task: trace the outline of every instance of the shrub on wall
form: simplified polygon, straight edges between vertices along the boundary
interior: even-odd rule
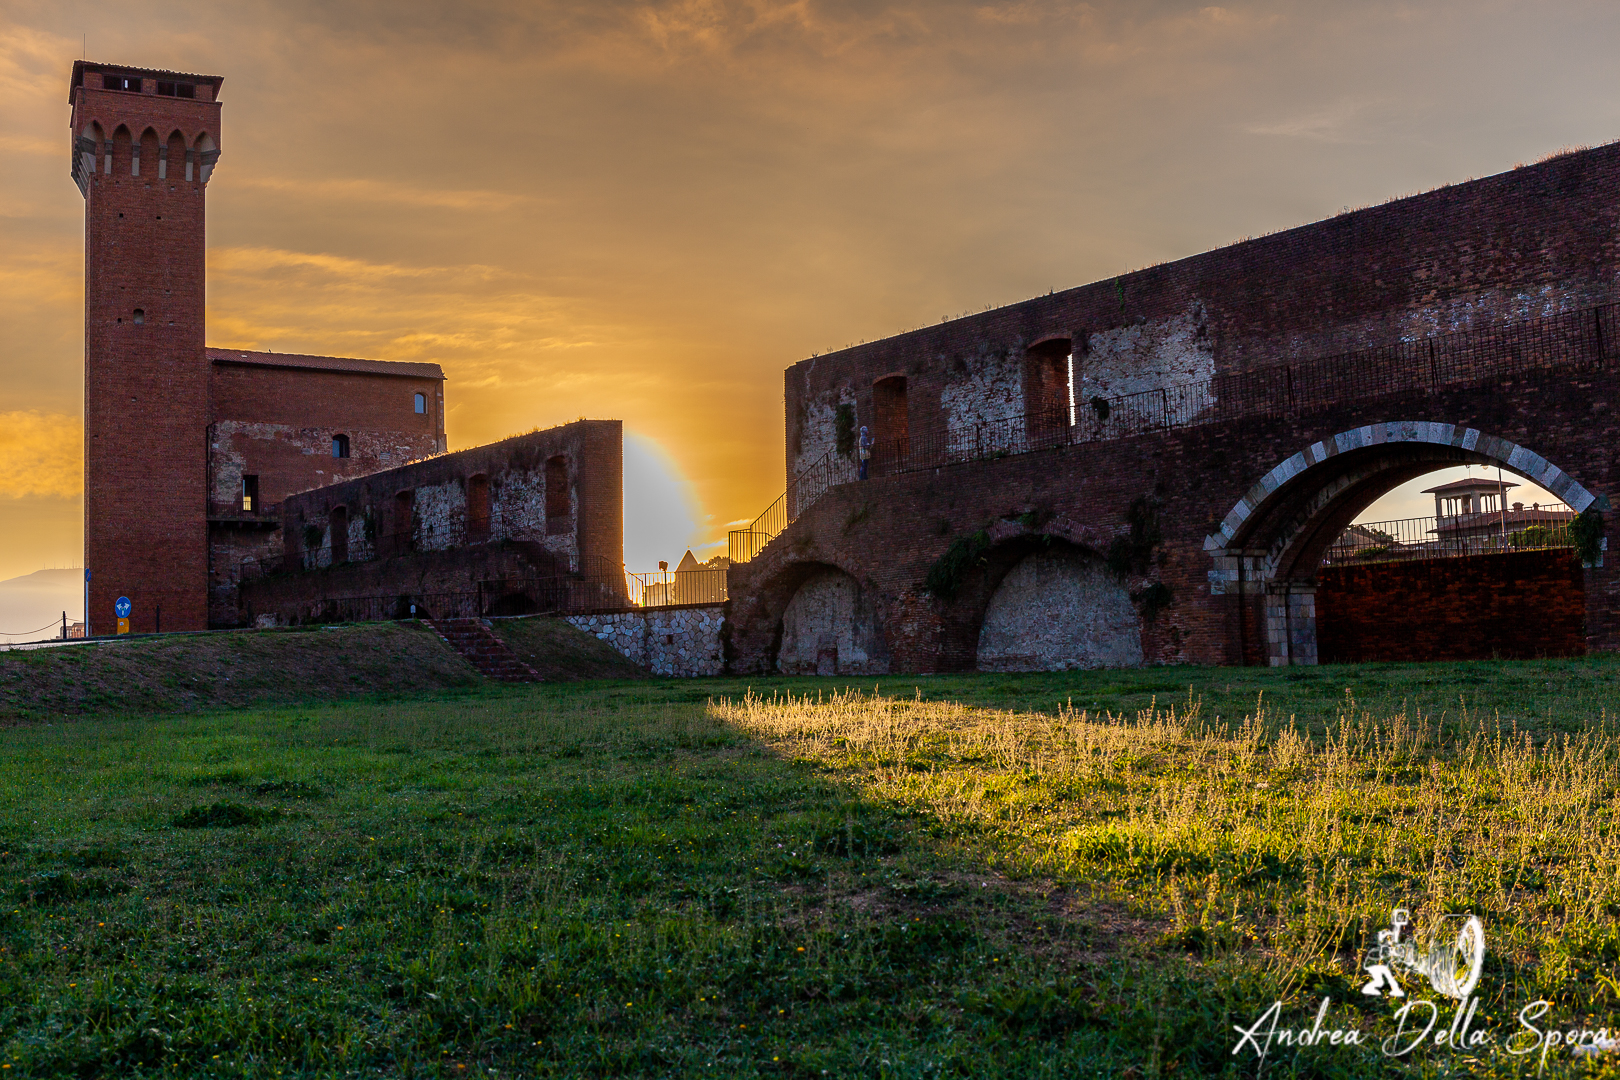
[[[1569,530],[1577,553],[1583,564],[1596,565],[1601,558],[1603,530],[1602,514],[1594,507],[1589,507],[1583,511],[1570,523]]]
[[[974,566],[981,563],[983,554],[991,544],[987,531],[981,530],[969,536],[957,538],[946,551],[929,569],[925,579],[925,587],[932,596],[946,600],[953,596]]]

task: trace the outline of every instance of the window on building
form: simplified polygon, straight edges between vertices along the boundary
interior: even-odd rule
[[[145,313],[143,309],[136,308],[133,313],[133,321],[135,325],[144,325],[145,317]]]
[[[111,75],[103,75],[103,89],[125,91],[140,92],[142,88],[142,81],[139,77]]]
[[[491,524],[489,482],[488,475],[479,474],[469,478],[467,484],[467,538],[469,542],[488,540]]]
[[[241,491],[242,511],[247,512],[257,512],[259,508],[259,477],[255,475],[244,474],[241,478]]]
[[[350,438],[345,434],[335,434],[332,438],[332,457],[340,459],[350,458]]]
[[[424,393],[418,392],[414,394],[414,413],[421,415],[426,415],[427,411],[427,399]]]
[[[547,460],[545,470],[545,498],[548,534],[563,534],[568,532],[572,508],[568,485],[568,461],[565,455],[557,455]]]
[[[156,84],[156,91],[159,95],[191,99],[195,96],[194,84],[159,81]]]
[[[346,506],[339,505],[332,508],[329,519],[331,562],[335,564],[348,561],[348,515]]]

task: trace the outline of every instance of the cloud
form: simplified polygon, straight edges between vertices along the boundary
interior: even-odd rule
[[[1372,101],[1350,102],[1272,122],[1248,124],[1242,128],[1248,134],[1300,139],[1329,143],[1371,143],[1373,139],[1361,121],[1366,112],[1379,103]]]
[[[0,497],[17,498],[36,496],[66,498],[81,495],[83,487],[83,426],[81,417],[34,411],[14,411],[0,414],[0,485]]]

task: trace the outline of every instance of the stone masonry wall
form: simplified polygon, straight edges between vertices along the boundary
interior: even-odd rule
[[[725,613],[724,605],[659,608],[588,615],[564,616],[569,623],[603,641],[632,661],[660,675],[683,677],[721,675],[725,669],[721,634]]]

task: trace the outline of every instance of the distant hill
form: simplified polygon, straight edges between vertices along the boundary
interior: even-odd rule
[[[50,636],[59,628],[63,611],[67,612],[69,622],[82,620],[83,598],[83,569],[44,569],[33,573],[0,581],[0,643],[35,640]]]

